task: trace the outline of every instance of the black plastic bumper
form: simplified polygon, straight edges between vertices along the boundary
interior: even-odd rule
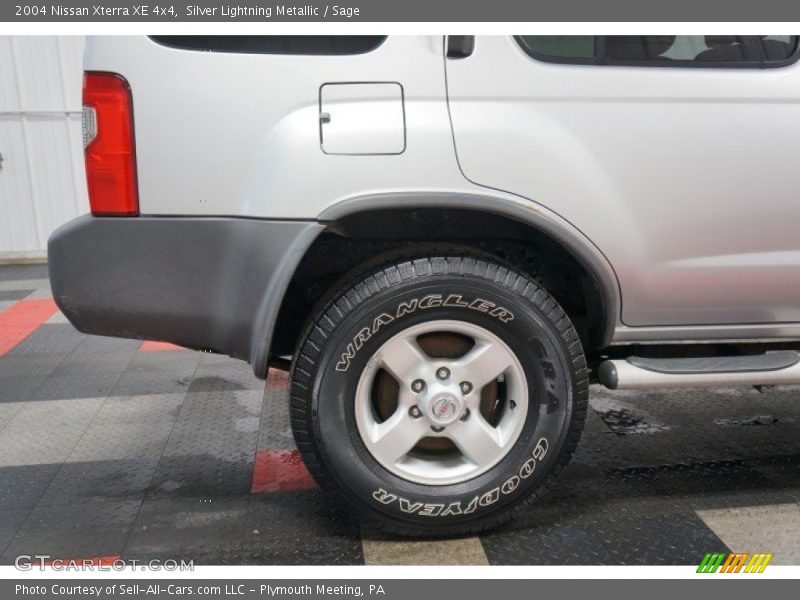
[[[73,325],[84,333],[120,337],[161,340],[196,349],[208,349],[250,361],[257,375],[265,377],[272,333],[281,302],[292,275],[303,254],[323,226],[312,221],[273,221],[256,219],[177,217],[99,218],[85,215],[57,229],[49,240],[50,279],[56,303]]]

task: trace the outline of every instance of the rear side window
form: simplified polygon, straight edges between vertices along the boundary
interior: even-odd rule
[[[680,36],[658,35],[654,36],[517,36],[517,40],[525,51],[536,59],[545,61],[578,64],[652,66],[683,66],[732,68],[739,67],[764,67],[783,66],[796,60],[798,53],[798,36]]]
[[[372,51],[382,44],[386,36],[188,36],[149,36],[152,40],[160,44],[174,48],[185,50],[216,52],[260,54],[310,55],[347,55],[360,54]]]

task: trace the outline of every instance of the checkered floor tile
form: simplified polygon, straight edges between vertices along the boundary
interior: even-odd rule
[[[293,443],[288,418],[286,373],[274,371],[266,383],[255,379],[248,364],[224,357],[194,352],[168,344],[85,336],[68,324],[49,297],[46,266],[0,267],[0,563],[10,563],[17,554],[49,554],[54,558],[183,558],[206,564],[696,564],[709,551],[775,552],[775,563],[798,564],[800,544],[800,388],[613,393],[594,386],[586,431],[575,456],[552,493],[509,525],[479,537],[437,541],[398,540],[364,528],[348,514],[327,502],[304,468]]]

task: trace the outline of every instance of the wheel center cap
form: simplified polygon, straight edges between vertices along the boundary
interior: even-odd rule
[[[451,424],[460,418],[463,411],[464,404],[462,399],[459,395],[449,391],[440,391],[434,393],[430,396],[429,401],[424,403],[423,410],[430,421],[432,425],[445,426]]]
[[[444,420],[448,420],[455,414],[457,406],[455,399],[449,396],[444,396],[437,399],[432,406],[432,412],[437,419]]]

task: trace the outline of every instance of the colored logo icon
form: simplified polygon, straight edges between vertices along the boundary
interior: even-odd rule
[[[706,553],[696,571],[698,573],[763,573],[769,563],[775,554],[769,553]]]

